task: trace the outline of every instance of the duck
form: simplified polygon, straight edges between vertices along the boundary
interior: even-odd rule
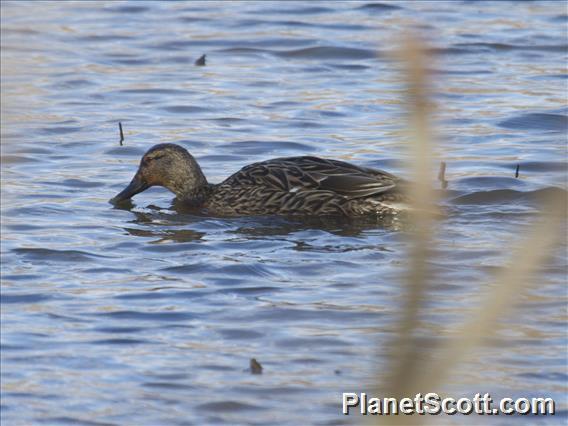
[[[129,200],[134,196],[153,186],[163,186],[176,195],[175,202],[210,216],[256,216],[260,215],[305,216],[333,216],[356,217],[371,215],[381,217],[397,215],[406,199],[403,179],[382,170],[359,166],[343,161],[312,156],[301,156],[276,158],[247,165],[218,184],[209,184],[196,159],[183,147],[169,142],[152,146],[142,157],[137,171],[129,184],[109,202],[115,205]]]

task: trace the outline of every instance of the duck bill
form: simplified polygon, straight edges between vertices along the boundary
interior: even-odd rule
[[[131,198],[135,195],[145,190],[150,187],[144,180],[140,178],[137,173],[132,180],[126,188],[109,201],[114,204],[127,200]]]

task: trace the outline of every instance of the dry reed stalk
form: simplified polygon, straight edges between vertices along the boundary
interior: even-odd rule
[[[408,397],[413,398],[417,393],[438,392],[458,364],[462,362],[496,330],[499,319],[506,315],[514,304],[510,300],[519,300],[521,294],[532,282],[532,277],[546,259],[549,251],[562,233],[558,231],[566,220],[566,200],[546,200],[543,204],[543,213],[530,227],[531,231],[526,240],[518,244],[507,267],[503,268],[494,281],[486,297],[471,313],[466,321],[442,347],[433,354],[431,362],[424,362],[424,356],[419,356],[425,349],[417,347],[414,334],[419,325],[419,313],[426,297],[430,274],[428,263],[436,243],[432,236],[435,226],[433,214],[436,201],[431,180],[434,159],[428,118],[426,56],[425,50],[417,40],[409,37],[403,47],[401,55],[408,74],[408,106],[412,136],[409,144],[413,152],[411,157],[412,181],[409,191],[413,209],[411,215],[411,245],[409,249],[409,270],[406,282],[406,298],[400,322],[390,355],[391,372],[386,383],[379,386],[382,396],[399,398]],[[380,423],[397,425],[420,424],[427,420],[424,416],[391,415],[376,418]]]
[[[430,183],[433,157],[430,129],[428,121],[428,89],[427,74],[425,70],[426,56],[425,51],[417,40],[409,36],[405,40],[400,56],[406,69],[408,86],[407,93],[407,106],[409,113],[409,142],[412,176],[408,193],[411,205],[410,215],[412,243],[409,248],[408,276],[406,278],[406,293],[402,316],[392,350],[393,365],[389,389],[393,397],[403,397],[407,392],[406,383],[410,382],[420,367],[416,355],[413,334],[419,322],[418,317],[426,292],[427,276],[429,275],[428,260],[431,256],[432,237],[434,226],[435,197]]]
[[[423,369],[413,379],[413,387],[417,389],[436,388],[447,380],[452,370],[460,363],[467,360],[469,355],[499,328],[499,320],[509,313],[515,306],[514,301],[520,301],[522,295],[529,286],[535,283],[534,276],[546,261],[552,249],[560,239],[562,226],[566,219],[565,200],[557,199],[547,199],[543,205],[543,212],[535,222],[529,225],[531,229],[527,238],[517,244],[506,267],[503,267],[491,285],[486,285],[489,289],[485,297],[468,316],[468,320],[455,332],[454,337],[441,347],[437,355],[430,364]]]

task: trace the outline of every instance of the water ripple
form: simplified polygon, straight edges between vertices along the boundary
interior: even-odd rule
[[[211,183],[220,182],[246,164],[274,157],[316,155],[384,169],[407,179],[408,133],[404,76],[392,53],[409,22],[417,22],[417,32],[431,43],[432,112],[440,142],[438,153],[447,166],[448,189],[439,192],[442,204],[432,269],[436,276],[422,320],[419,343],[427,349],[442,343],[448,330],[489,290],[485,284],[505,262],[511,244],[543,208],[543,197],[566,198],[566,14],[561,2],[516,2],[514,11],[503,2],[240,2],[236,8],[208,2],[1,2],[2,28],[2,251],[1,316],[2,424],[343,424],[337,395],[350,386],[354,392],[372,388],[369,378],[388,370],[385,361],[404,299],[404,277],[408,267],[408,242],[399,225],[370,218],[205,217],[183,207],[166,189],[152,188],[117,208],[107,202],[130,181],[145,151],[155,143],[178,143],[192,152]],[[522,395],[529,386],[558,401],[556,420],[565,418],[565,349],[566,265],[565,246],[551,253],[536,286],[523,297],[522,316],[506,319],[500,334],[452,379],[452,390],[465,395],[475,388],[495,394]],[[264,366],[262,375],[250,374],[251,357]],[[196,68],[193,62],[205,53],[208,64]],[[118,121],[123,125],[124,140],[119,144]],[[530,424],[535,418],[521,415],[516,420]]]
[[[497,124],[500,126],[506,128],[518,130],[534,130],[539,131],[544,130],[558,132],[568,132],[568,116],[548,113],[530,113],[528,114],[521,114],[502,121]]]
[[[168,312],[164,311],[160,312],[145,312],[124,310],[126,311],[117,311],[98,313],[93,315],[108,317],[114,319],[125,320],[148,321],[184,321],[196,319],[196,315],[188,312]]]
[[[78,250],[59,250],[43,248],[17,248],[12,250],[13,252],[30,260],[35,260],[43,262],[50,262],[54,261],[59,262],[89,262],[94,261],[98,258],[106,258],[110,257]]]

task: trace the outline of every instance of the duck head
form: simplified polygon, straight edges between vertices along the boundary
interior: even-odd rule
[[[109,201],[114,204],[127,200],[153,186],[162,186],[168,189],[176,195],[178,199],[190,199],[204,187],[208,185],[207,181],[194,157],[183,147],[173,144],[158,144],[149,149],[142,158],[137,172],[132,180],[126,188]]]

